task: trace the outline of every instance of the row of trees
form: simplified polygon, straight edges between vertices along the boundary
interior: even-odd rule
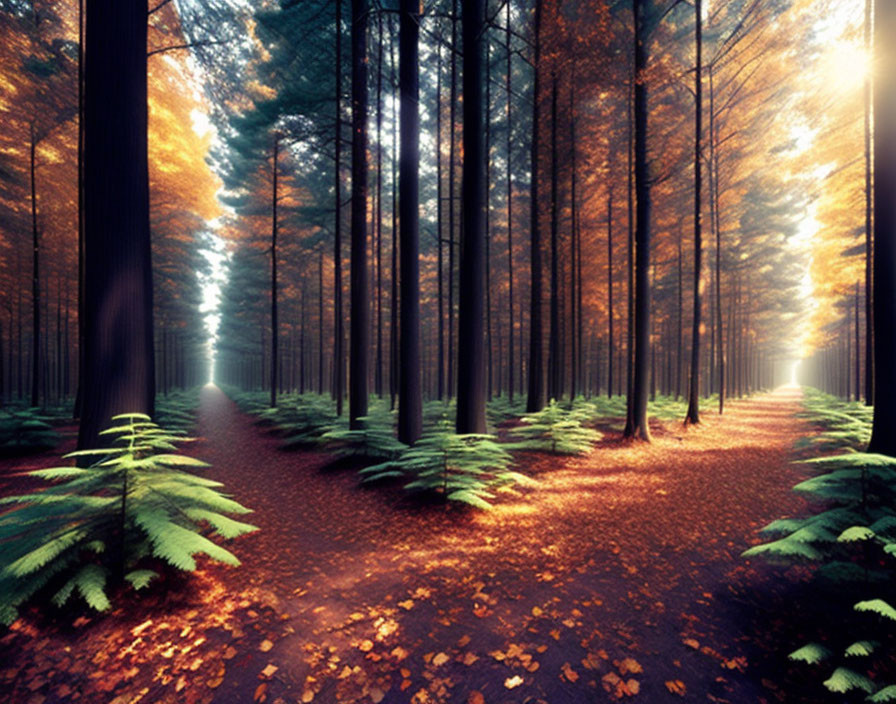
[[[785,3],[737,3],[716,7],[705,16],[676,4],[649,3],[637,32],[631,7],[592,3],[506,3],[483,8],[483,68],[471,87],[458,80],[467,75],[460,2],[427,5],[416,90],[424,135],[420,198],[422,218],[420,348],[424,392],[439,399],[461,392],[462,362],[480,353],[465,342],[463,323],[478,319],[465,294],[483,305],[480,395],[525,393],[535,411],[549,398],[588,393],[626,394],[634,401],[630,433],[646,436],[646,400],[652,392],[684,394],[691,378],[692,422],[698,421],[699,378],[706,393],[739,394],[784,381],[791,342],[779,335],[782,312],[798,309],[799,263],[788,256],[787,243],[795,231],[799,189],[782,174],[755,168],[771,147],[756,137],[774,125],[785,153],[790,135],[776,120],[781,79],[771,59],[785,50],[779,35],[765,36],[770,21],[787,15]],[[239,249],[225,302],[218,360],[218,378],[245,386],[266,386],[273,395],[285,388],[329,388],[340,400],[344,389],[343,242],[352,242],[353,337],[350,376],[360,383],[351,396],[360,400],[361,390],[400,397],[400,215],[399,150],[416,139],[399,131],[394,95],[405,92],[395,47],[402,15],[390,7],[355,8],[349,17],[340,4],[320,5],[284,5],[255,15],[262,52],[249,72],[258,80],[252,106],[221,127],[240,156],[225,178],[240,212],[256,235]],[[465,279],[462,252],[471,251],[477,271],[479,244],[467,249],[468,218],[477,212],[469,187],[467,138],[482,140],[483,239],[482,276]],[[343,128],[352,124],[352,218],[343,217]],[[703,220],[709,225],[712,267],[701,266]],[[466,91],[482,88],[481,116],[470,115]],[[275,214],[281,227],[276,241],[261,232]],[[693,298],[712,280],[708,310]],[[253,298],[273,287],[269,313]],[[359,64],[368,72],[349,81],[343,67]],[[692,51],[703,50],[705,30],[708,49],[697,73]],[[265,269],[289,283],[264,285]],[[346,24],[353,31],[350,56],[344,55]],[[699,141],[681,114],[697,117]],[[368,150],[355,135],[376,135]],[[372,180],[369,198],[353,190]],[[361,218],[356,207],[370,202],[370,210]],[[687,227],[694,226],[694,245],[687,243]],[[371,312],[375,340],[366,337]],[[650,47],[664,48],[649,62]],[[281,178],[272,192],[272,173]]]

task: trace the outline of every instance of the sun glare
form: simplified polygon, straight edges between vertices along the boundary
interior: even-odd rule
[[[839,40],[832,43],[826,50],[826,56],[822,66],[823,73],[826,81],[833,90],[839,93],[847,93],[861,89],[870,69],[869,56],[862,46],[848,41]]]

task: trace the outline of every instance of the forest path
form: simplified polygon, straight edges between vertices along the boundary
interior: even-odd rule
[[[609,432],[590,455],[573,459],[520,453],[517,466],[538,479],[539,486],[502,496],[492,512],[414,503],[399,488],[361,488],[352,468],[334,468],[321,452],[285,452],[215,386],[202,391],[198,437],[187,451],[212,463],[207,475],[225,483],[225,491],[256,512],[246,518],[262,529],[231,544],[243,564],[239,569],[207,563],[186,580],[170,579],[139,598],[122,595],[111,615],[79,617],[69,624],[31,612],[0,640],[0,682],[10,702],[198,702],[292,704],[296,702],[529,703],[571,704],[619,699],[646,702],[677,701],[770,702],[814,699],[795,673],[779,671],[794,639],[780,622],[794,584],[763,565],[746,562],[739,554],[757,540],[757,529],[774,518],[800,511],[805,504],[789,489],[805,472],[791,463],[793,440],[813,431],[798,417],[800,391],[788,389],[729,404],[723,417],[706,408],[700,426],[685,428],[679,421],[653,424],[653,443],[630,445]],[[3,466],[4,473],[58,462],[47,455]]]
[[[203,391],[200,433],[205,440],[196,452],[214,465],[212,472],[236,498],[257,511],[252,518],[262,530],[235,545],[246,567],[219,575],[274,592],[277,612],[289,615],[289,627],[272,651],[246,667],[246,674],[269,661],[280,668],[281,681],[271,684],[272,693],[285,686],[286,699],[316,696],[318,701],[352,701],[383,694],[385,701],[467,701],[475,690],[488,702],[520,702],[532,697],[549,702],[585,702],[595,689],[618,698],[637,689],[642,700],[656,701],[671,697],[667,683],[680,684],[699,700],[748,702],[775,696],[754,670],[749,631],[765,626],[749,602],[763,599],[767,576],[738,557],[766,522],[803,506],[789,490],[799,474],[791,463],[792,441],[809,430],[796,416],[801,392],[792,388],[730,404],[723,417],[706,408],[700,427],[655,423],[653,443],[632,446],[608,435],[590,455],[581,458],[523,457],[522,469],[538,476],[540,487],[503,500],[489,513],[415,506],[393,491],[359,489],[354,471],[326,471],[327,456],[317,453],[287,453],[276,449],[277,439],[261,434],[218,389]],[[244,690],[243,677],[235,676],[227,684]]]

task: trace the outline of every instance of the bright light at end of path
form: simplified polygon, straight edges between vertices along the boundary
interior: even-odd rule
[[[803,360],[797,360],[792,363],[791,369],[790,380],[790,386],[799,386],[799,371]]]

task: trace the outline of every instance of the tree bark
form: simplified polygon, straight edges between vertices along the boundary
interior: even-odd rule
[[[98,446],[100,432],[115,414],[137,412],[153,415],[155,385],[147,139],[146,7],[139,4],[114,0],[87,0],[86,13],[84,136],[85,141],[84,186],[84,219],[85,373],[82,382],[82,409],[78,445],[81,450]]]
[[[367,110],[368,98],[367,75],[367,27],[369,11],[368,0],[352,0],[352,186],[351,209],[351,275],[350,326],[351,330],[350,353],[350,427],[358,430],[362,425],[361,418],[368,414],[368,383],[369,369],[370,317],[368,296],[367,231],[368,168],[367,145]]]
[[[422,432],[422,399],[420,357],[419,280],[419,109],[418,64],[419,0],[401,0],[399,41],[400,129],[399,197],[401,317],[398,438],[403,443],[414,444]]]
[[[510,18],[512,0],[507,0],[506,5],[505,45],[506,51],[506,68],[505,87],[507,100],[506,107],[506,164],[507,230],[508,274],[508,349],[507,378],[508,398],[512,404],[514,396],[514,302],[513,235],[513,205],[512,182],[512,134],[511,130],[512,100],[512,64]]]
[[[700,332],[702,308],[702,293],[701,289],[702,267],[702,99],[702,0],[695,0],[695,40],[696,52],[695,75],[695,143],[694,166],[694,212],[693,216],[694,236],[694,261],[693,308],[691,360],[688,406],[685,423],[699,424]]]
[[[650,335],[651,313],[650,258],[651,235],[650,226],[651,209],[647,146],[648,126],[648,99],[644,73],[647,67],[648,57],[647,0],[633,0],[635,20],[635,70],[637,78],[634,91],[634,170],[636,195],[635,268],[635,346],[632,403],[632,424],[625,436],[650,441],[650,435],[647,417],[647,408],[651,366],[651,348]]]
[[[530,173],[531,182],[530,191],[530,304],[527,413],[537,412],[544,407],[544,379],[542,337],[542,251],[539,217],[539,177],[540,83],[541,32],[543,5],[542,0],[535,0],[534,35],[534,55],[533,108],[531,142]]]
[[[486,391],[483,325],[486,199],[485,194],[484,103],[483,96],[485,9],[484,0],[463,0],[463,150],[464,154],[462,184],[463,209],[458,328],[458,376],[456,433],[486,433],[485,403]]]
[[[896,77],[896,4],[888,0],[874,0],[874,46],[875,60],[873,158],[873,181],[874,197],[873,232],[874,254],[873,260],[874,390],[874,413],[871,438],[867,451],[896,456],[896,367],[892,362],[896,349],[896,239],[896,199],[892,196],[896,188]]]
[[[873,352],[874,338],[873,297],[873,184],[872,161],[872,73],[870,69],[866,74],[864,85],[865,192],[865,351],[866,358],[864,388],[865,404],[871,406],[874,402],[874,356]],[[872,57],[872,0],[865,0],[864,33],[864,43],[867,56]]]
[[[335,198],[334,244],[334,329],[333,352],[334,365],[333,378],[333,387],[337,408],[337,415],[341,416],[343,412],[343,401],[345,393],[345,366],[343,345],[344,339],[343,316],[342,262],[341,173],[342,122],[341,105],[342,77],[342,41],[341,12],[343,0],[336,0],[336,18],[335,33],[336,37],[335,110],[334,190]]]
[[[277,401],[278,359],[279,346],[278,337],[278,306],[277,253],[278,218],[278,167],[280,135],[275,133],[273,139],[272,168],[272,200],[271,204],[272,222],[271,251],[271,353],[270,384],[270,407],[276,407]]]

